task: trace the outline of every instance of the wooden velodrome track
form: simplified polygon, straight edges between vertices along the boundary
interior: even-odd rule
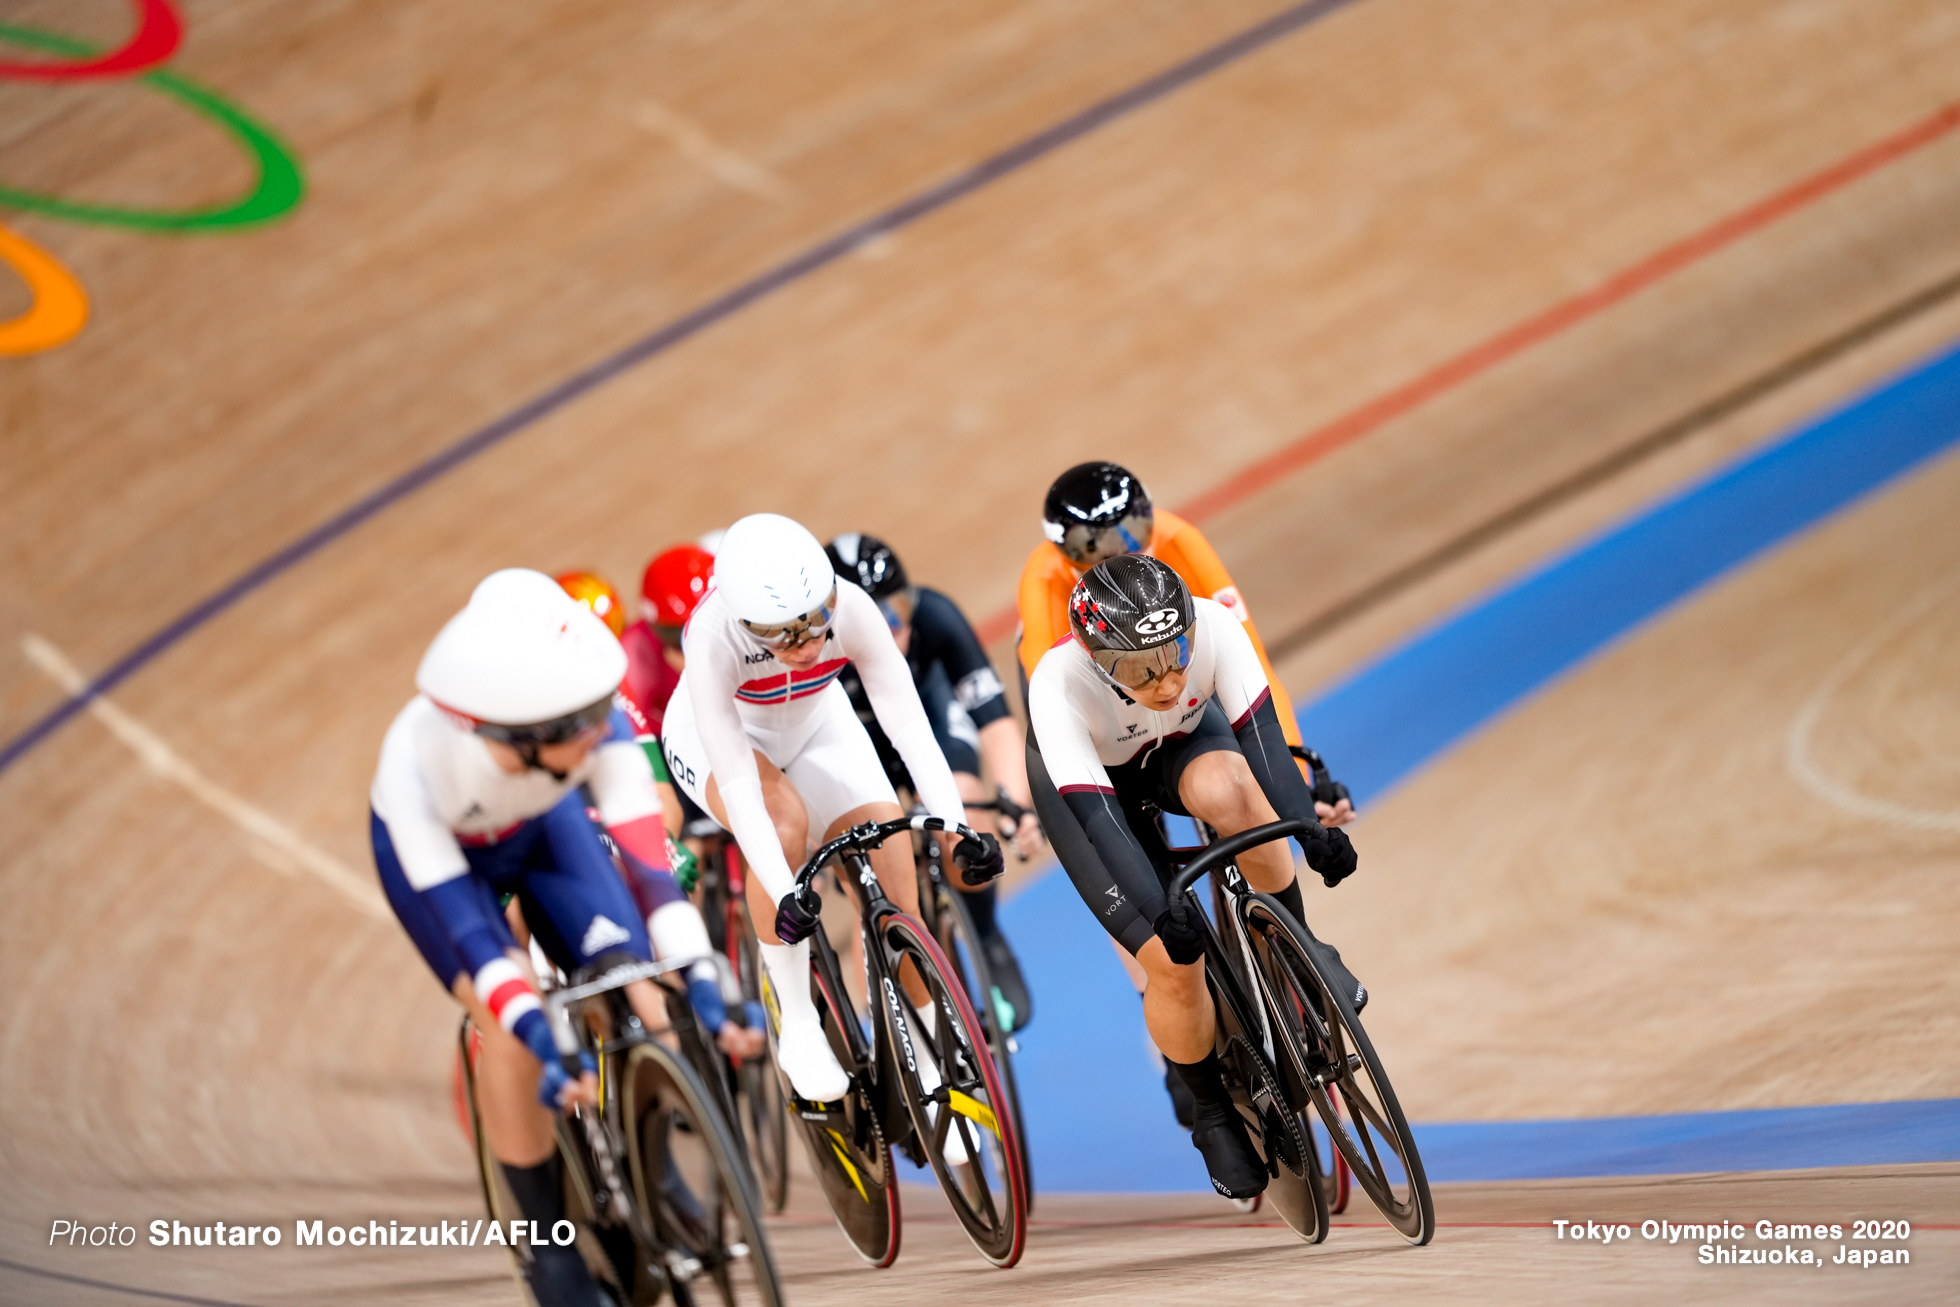
[[[49,1250],[49,1220],[457,1218],[476,1210],[472,1177],[445,1098],[453,1009],[368,893],[363,808],[374,753],[430,634],[494,566],[593,567],[629,584],[652,551],[760,508],[881,535],[978,618],[1007,604],[1053,472],[1089,456],[1127,462],[1165,505],[1193,504],[1246,593],[1296,698],[1546,553],[1960,336],[1960,131],[1960,11],[1934,0],[1521,0],[1504,6],[1361,0],[1327,12],[798,279],[617,375],[322,547],[143,663],[102,712],[66,723],[1,772],[0,1301],[140,1301],[39,1271],[229,1303],[509,1301],[496,1256]],[[258,562],[447,446],[757,274],[1279,12],[1277,1],[882,4],[191,3],[174,70],[247,106],[305,161],[309,195],[284,222],[229,236],[158,236],[0,212],[87,286],[93,321],[62,348],[0,362],[0,733],[13,740],[62,703],[58,661],[96,674]],[[1960,467],[1946,459],[1671,612],[1411,779],[1356,829],[1365,873],[1311,907],[1377,991],[1368,1021],[1417,1120],[1671,1111],[1960,1095],[1957,613]],[[1788,1299],[1950,1301],[1959,1287],[1960,1174],[1933,1164],[1855,1172],[1448,1187],[1436,1244],[1412,1252],[1358,1213],[1314,1251],[1192,1196],[1046,1197],[1022,1268],[988,1273],[921,1195],[896,1269],[861,1271],[808,1198],[776,1232],[796,1303],[1114,1301],[1197,1292],[1289,1303],[1307,1292],[1444,1301],[1761,1295],[1763,1281],[1697,1267],[1687,1249],[1561,1246],[1538,1224],[1556,1217],[1915,1219],[1914,1267],[1775,1282]],[[135,83],[0,83],[0,184],[135,205],[215,202],[252,181],[219,133]],[[1786,766],[1791,723],[1805,713],[1838,781],[1933,820],[1882,823],[1815,798]],[[0,0],[0,20],[116,42],[129,11],[111,0]],[[1508,510],[1712,403],[1713,410],[1527,514]],[[1259,466],[1334,423],[1311,457]],[[247,834],[236,801],[278,823]],[[1,281],[0,321],[28,303]]]

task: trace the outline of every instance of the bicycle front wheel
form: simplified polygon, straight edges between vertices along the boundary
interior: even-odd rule
[[[1277,1051],[1306,1090],[1354,1179],[1398,1232],[1416,1246],[1430,1242],[1435,1228],[1433,1201],[1413,1136],[1380,1060],[1346,996],[1324,982],[1307,934],[1277,900],[1263,894],[1248,894],[1241,901],[1242,920],[1256,945],[1265,1000],[1274,1018]]]
[[[655,1251],[675,1288],[675,1299],[708,1297],[730,1307],[780,1307],[782,1295],[749,1174],[733,1134],[710,1093],[690,1064],[656,1043],[629,1047],[621,1062],[620,1106],[629,1132],[628,1151],[635,1202],[648,1214],[661,1247]]]
[[[983,1036],[993,1056],[1017,1125],[1024,1125],[1012,1061],[1015,1046],[1011,1029],[1003,1017],[986,956],[979,944],[978,934],[960,893],[935,876],[931,883],[930,898],[922,898],[922,906],[931,903],[933,934],[963,987],[981,1024]],[[1024,1128],[1017,1136],[1022,1171],[1027,1187],[1030,1214],[1035,1196],[1028,1139]]]
[[[1025,1248],[1028,1200],[1016,1114],[961,981],[932,936],[915,918],[896,912],[880,921],[885,944],[892,953],[882,995],[874,996],[898,1063],[906,1106],[930,1164],[971,1242],[990,1262],[1001,1268],[1014,1266]],[[897,979],[908,959],[923,979],[930,999],[919,1008]]]

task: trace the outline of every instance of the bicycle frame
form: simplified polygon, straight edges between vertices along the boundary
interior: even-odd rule
[[[1222,1015],[1238,1026],[1238,1033],[1256,1037],[1255,1043],[1279,1078],[1291,1111],[1298,1112],[1310,1106],[1308,1087],[1299,1083],[1289,1059],[1280,1056],[1267,1013],[1271,996],[1264,993],[1257,966],[1246,967],[1246,978],[1258,991],[1249,994],[1231,964],[1222,932],[1225,923],[1213,923],[1193,891],[1198,880],[1215,873],[1225,892],[1222,901],[1227,910],[1219,914],[1229,920],[1230,940],[1248,961],[1257,955],[1241,911],[1243,900],[1254,891],[1237,868],[1234,858],[1251,847],[1308,833],[1308,826],[1296,820],[1266,824],[1213,842],[1186,864],[1172,882],[1171,898],[1182,896],[1198,919],[1204,922],[1207,981]]]

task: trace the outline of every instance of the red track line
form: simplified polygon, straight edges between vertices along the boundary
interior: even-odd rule
[[[1621,302],[1648,287],[1895,160],[1945,136],[1960,126],[1960,101],[1948,105],[1902,131],[1877,142],[1653,254],[1594,287],[1567,298],[1448,359],[1416,377],[1309,432],[1175,509],[1181,517],[1200,522],[1236,505],[1280,479],[1353,442],[1532,347]],[[1011,633],[1019,614],[1012,605],[990,616],[978,629],[982,642],[989,645]]]

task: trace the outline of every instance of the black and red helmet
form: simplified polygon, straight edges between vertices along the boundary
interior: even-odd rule
[[[1162,561],[1133,552],[1105,560],[1086,572],[1069,597],[1069,628],[1105,675],[1122,687],[1136,690],[1170,671],[1182,670],[1190,663],[1196,615],[1191,593],[1180,576]]]

